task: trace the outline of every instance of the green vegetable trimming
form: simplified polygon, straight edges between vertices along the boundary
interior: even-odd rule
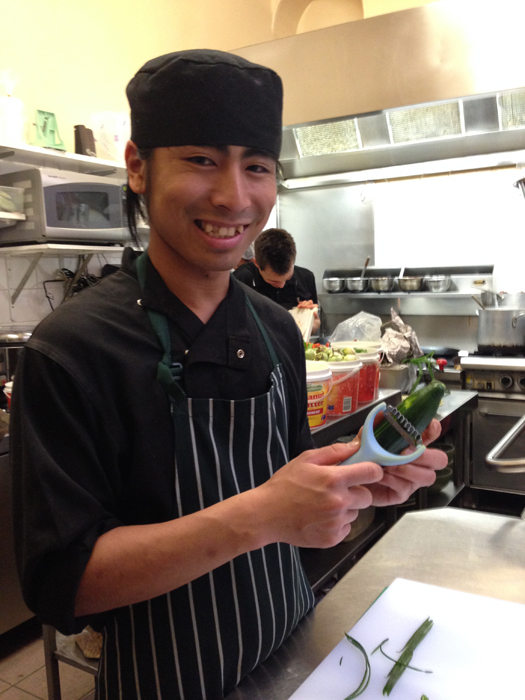
[[[376,647],[372,653],[372,654],[379,650],[387,658],[395,663],[400,663],[399,660],[394,659],[385,652],[382,646],[390,640],[387,638]],[[429,670],[420,669],[415,667],[408,664],[399,664],[406,666],[404,667],[418,672],[425,673],[433,673],[433,671]]]
[[[383,695],[389,696],[396,683],[404,672],[412,658],[414,651],[431,629],[433,625],[433,621],[428,617],[414,633],[407,642],[402,650],[399,658],[392,668],[388,675],[388,679],[383,691]]]
[[[351,694],[344,700],[352,700],[362,694],[367,687],[370,680],[371,670],[368,656],[365,650],[361,644],[346,633],[345,634],[346,639],[361,652],[365,660],[365,672],[362,680],[360,684],[356,690]]]

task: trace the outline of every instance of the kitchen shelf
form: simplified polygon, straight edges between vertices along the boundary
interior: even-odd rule
[[[8,227],[14,225],[18,221],[27,219],[24,214],[17,212],[0,212],[0,228]]]
[[[389,315],[392,305],[400,315],[424,315],[475,316],[480,307],[472,297],[476,293],[473,288],[472,292],[457,292],[453,291],[441,293],[427,292],[388,292],[374,293],[366,292],[360,293],[342,292],[318,294],[318,298],[324,313],[352,315],[362,310],[381,315]]]
[[[38,254],[43,255],[74,255],[94,253],[114,253],[123,252],[125,246],[111,244],[103,246],[99,245],[79,244],[44,243],[46,244],[35,244],[15,246],[8,246],[0,247],[0,256],[4,255],[21,256],[29,256]]]
[[[30,146],[14,147],[0,145],[0,173],[13,171],[19,169],[15,164],[21,164],[24,168],[29,165],[39,168],[43,167],[54,168],[88,174],[102,176],[117,175],[126,178],[126,168],[124,163],[94,158],[85,155],[62,152],[53,149]]]

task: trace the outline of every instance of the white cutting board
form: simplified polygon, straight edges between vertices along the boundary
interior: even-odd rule
[[[371,679],[366,691],[358,697],[363,700],[381,700],[386,677],[393,664],[378,651],[370,656],[375,647],[388,637],[389,641],[383,649],[396,660],[405,642],[428,616],[434,621],[434,626],[415,651],[411,663],[418,668],[432,670],[433,674],[425,674],[406,669],[389,696],[394,700],[420,700],[423,693],[431,700],[523,700],[525,696],[525,605],[451,590],[397,578],[383,593],[349,632],[367,651],[371,665]],[[292,696],[289,700],[345,700],[360,684],[365,668],[363,655],[345,639],[343,626],[341,641]]]

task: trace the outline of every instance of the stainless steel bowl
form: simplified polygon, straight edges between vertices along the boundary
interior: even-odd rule
[[[344,290],[345,280],[342,278],[323,278],[323,287],[325,291],[332,292],[338,292]]]
[[[403,277],[397,278],[397,282],[399,287],[402,291],[416,291],[420,290],[422,283],[422,277],[418,276],[410,276],[408,277]]]
[[[451,284],[451,277],[447,275],[431,275],[424,277],[424,281],[427,289],[432,292],[447,292]]]
[[[371,277],[370,280],[370,284],[373,290],[378,292],[385,291],[391,291],[393,287],[394,283],[394,277]]]
[[[359,277],[354,277],[350,278],[346,278],[345,282],[347,291],[356,291],[361,292],[366,290],[368,286],[368,279]]]

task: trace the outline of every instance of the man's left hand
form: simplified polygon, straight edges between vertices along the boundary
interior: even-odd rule
[[[311,334],[314,335],[316,334],[320,327],[320,319],[318,313],[318,305],[314,304],[312,300],[303,300],[298,302],[297,308],[304,308],[313,309],[314,313],[312,329]]]
[[[420,458],[410,463],[397,466],[390,466],[384,467],[384,475],[382,481],[366,485],[373,497],[372,505],[379,506],[395,505],[405,502],[418,488],[432,485],[436,479],[435,471],[447,467],[448,458],[445,453],[437,449],[427,448]],[[434,419],[422,434],[423,444],[428,445],[438,438],[441,432],[441,424]],[[403,454],[408,454],[414,450],[408,447]]]

